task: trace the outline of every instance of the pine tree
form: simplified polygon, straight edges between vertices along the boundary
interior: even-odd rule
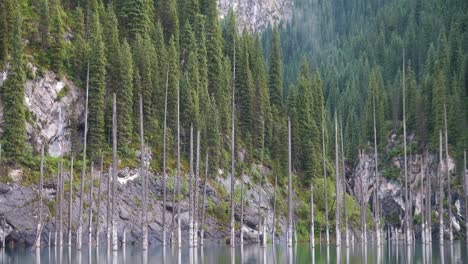
[[[88,54],[89,50],[87,40],[86,42],[84,15],[82,9],[78,7],[75,11],[74,18],[74,23],[73,28],[74,36],[72,40],[72,64],[74,72],[74,77],[83,84],[86,77],[86,71]]]
[[[179,83],[179,64],[178,62],[179,54],[176,48],[176,42],[174,37],[173,36],[169,42],[167,53],[168,65],[168,101],[167,103],[168,107],[167,124],[169,129],[174,132],[177,131],[177,91]]]
[[[20,160],[24,153],[25,148],[26,126],[26,122],[24,100],[24,89],[26,78],[24,68],[23,48],[22,39],[22,21],[18,6],[14,6],[12,15],[15,16],[13,27],[13,40],[11,54],[11,67],[8,76],[1,88],[2,95],[2,99],[4,106],[4,128],[3,137],[5,140],[5,149],[7,156],[13,160],[18,161]]]
[[[432,104],[432,112],[433,126],[432,142],[435,146],[438,142],[439,130],[444,129],[444,107],[447,103],[446,75],[441,63],[437,63],[435,71],[435,75],[433,81]]]
[[[64,38],[64,30],[63,26],[61,6],[60,1],[54,0],[51,2],[50,13],[50,46],[49,50],[50,58],[50,63],[52,68],[56,73],[60,74],[63,69],[64,59],[65,55]]]
[[[154,13],[154,8],[153,4],[151,0],[117,0],[116,3],[116,9],[123,35],[131,42],[135,41],[137,34],[142,35],[146,34],[150,32],[153,25],[152,21]]]
[[[166,0],[168,1],[163,1],[161,15],[161,19],[164,31],[165,38],[166,42],[170,44],[170,39],[173,37],[177,48],[179,41],[179,20],[177,10],[177,5],[176,0]]]
[[[156,21],[155,28],[152,37],[154,43],[155,51],[155,60],[154,64],[155,70],[154,78],[155,78],[153,85],[154,85],[153,96],[152,100],[153,104],[153,110],[158,120],[164,120],[164,104],[161,104],[161,98],[165,98],[165,92],[167,72],[168,69],[167,60],[166,48],[163,31],[160,21]]]
[[[222,154],[220,126],[219,112],[218,111],[215,99],[213,96],[210,96],[207,107],[208,111],[207,112],[208,114],[207,119],[210,120],[210,124],[207,128],[207,140],[210,159],[209,160],[209,167],[212,172],[216,172],[216,168],[219,168],[219,162]]]
[[[90,47],[89,70],[90,74],[89,87],[89,118],[88,116],[89,128],[88,134],[89,140],[89,151],[95,151],[101,148],[104,142],[104,105],[105,85],[106,67],[105,48],[102,36],[102,30],[98,13],[94,12],[91,16],[90,41]]]
[[[129,45],[124,38],[119,55],[119,63],[117,66],[119,74],[119,80],[117,89],[117,124],[118,126],[117,131],[118,141],[121,147],[127,146],[130,140],[133,129],[132,125],[133,109],[133,64],[131,50]]]
[[[269,81],[269,94],[270,100],[272,107],[276,107],[277,109],[281,111],[283,107],[283,70],[282,59],[280,49],[280,37],[279,32],[277,27],[275,27],[273,33],[273,45],[270,56]]]
[[[41,40],[41,46],[43,50],[43,51],[47,51],[48,47],[49,39],[48,41],[49,35],[50,20],[49,5],[49,0],[40,0],[39,5],[39,12],[40,18],[39,25],[39,29]]]
[[[419,107],[417,103],[417,86],[414,72],[412,66],[411,68],[411,63],[408,63],[406,82],[406,90],[407,112],[407,127],[409,131],[413,131],[417,128],[418,112]]]
[[[246,144],[249,146],[252,127],[252,106],[253,100],[252,75],[249,62],[249,47],[247,34],[244,32],[243,36],[236,45],[237,45],[239,52],[236,52],[236,84],[235,82],[236,90],[236,103],[237,121],[238,125],[236,129],[240,132],[238,137],[243,139]]]
[[[199,126],[204,136],[202,136],[202,145],[203,147],[207,145],[206,142],[207,137],[206,134],[206,129],[209,124],[208,115],[208,110],[207,106],[209,101],[208,84],[208,76],[207,53],[206,44],[205,21],[205,17],[200,14],[196,16],[196,20],[194,28],[195,35],[197,39],[197,50],[199,78],[199,88],[198,95],[200,107],[200,122]],[[201,152],[206,152],[204,148]]]

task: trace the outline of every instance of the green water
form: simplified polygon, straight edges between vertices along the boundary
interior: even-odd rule
[[[403,243],[385,243],[380,249],[370,244],[363,248],[359,243],[348,248],[344,247],[328,246],[317,244],[313,250],[308,243],[295,244],[292,248],[287,248],[283,242],[274,246],[268,245],[265,249],[255,244],[232,248],[226,245],[214,243],[209,243],[201,248],[182,247],[182,249],[172,249],[171,247],[153,246],[146,252],[135,246],[120,247],[118,252],[109,251],[104,247],[90,249],[86,247],[80,252],[68,247],[58,248],[43,248],[37,254],[35,250],[25,249],[5,250],[1,252],[1,263],[74,263],[78,264],[85,263],[108,263],[112,264],[123,263],[179,263],[183,264],[226,263],[338,263],[452,263],[468,263],[468,247],[464,242],[456,241],[451,246],[447,241],[442,248],[436,240],[431,246],[424,246],[418,242],[409,248]]]

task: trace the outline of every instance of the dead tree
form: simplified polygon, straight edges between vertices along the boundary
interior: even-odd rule
[[[60,179],[60,216],[59,235],[59,246],[62,247],[63,245],[63,222],[64,200],[64,162],[62,158],[61,162]]]
[[[205,223],[205,217],[206,201],[205,203],[206,198],[206,194],[208,178],[208,174],[209,168],[208,164],[209,152],[207,147],[206,151],[205,166],[205,179],[203,188],[202,203],[202,209],[201,218],[200,222],[201,222],[200,228],[201,226],[200,241],[200,245],[203,246],[204,239]]]
[[[87,143],[88,121],[88,107],[89,85],[89,60],[87,67],[86,90],[85,111],[85,125],[84,132],[83,155],[82,168],[81,177],[80,196],[78,224],[77,235],[77,240],[76,249],[81,251],[82,245],[82,222],[83,214],[84,184],[84,180],[86,172],[86,151]]]
[[[181,169],[180,160],[180,90],[179,83],[178,81],[177,88],[177,171],[176,175],[177,181],[177,196],[180,196],[180,173]],[[181,230],[180,209],[179,200],[177,200],[177,238],[178,248],[181,248],[182,244]]]
[[[93,192],[94,186],[93,182],[94,168],[94,163],[95,162],[91,161],[90,170],[90,183],[89,202],[89,207],[88,226],[88,243],[90,247],[92,244],[92,228],[93,206]]]
[[[146,152],[145,151],[144,133],[143,112],[143,105],[142,96],[140,93],[139,100],[139,104],[140,126],[140,170],[142,194],[141,196],[142,204],[141,214],[142,220],[142,235],[143,245],[142,243],[143,250],[148,250],[147,216],[147,211],[146,188],[146,184],[147,184],[146,180],[145,159]]]
[[[235,93],[236,71],[236,53],[235,42],[234,40],[233,59],[233,68],[232,95],[232,99],[231,122],[232,122],[231,127],[232,131],[231,132],[231,177],[230,181],[231,185],[231,208],[230,231],[230,243],[231,247],[235,247],[235,221],[234,216],[235,212],[234,195],[234,189],[235,179],[234,181],[235,173],[235,116]]]
[[[111,194],[112,202],[112,206],[111,211],[112,217],[111,221],[112,231],[112,250],[117,252],[118,248],[117,225],[116,206],[115,208],[116,201],[116,197],[117,173],[117,161],[118,163],[117,156],[117,112],[116,99],[116,95],[114,92],[113,97],[113,107],[112,114],[113,118],[112,127],[112,143],[113,147],[112,170],[112,196]]]
[[[39,190],[39,214],[38,212],[39,218],[38,216],[37,230],[35,244],[36,249],[41,247],[41,243],[42,223],[42,205],[43,185],[43,178],[44,174],[43,170],[44,162],[44,147],[42,144],[41,148],[41,152],[40,173],[40,179],[38,188]]]
[[[345,156],[344,146],[343,127],[343,123],[341,118],[341,125],[340,129],[341,139],[341,146],[342,166],[342,178],[343,198],[343,203],[345,222],[345,246],[349,248],[349,240],[350,242],[349,235],[349,227],[348,216],[347,207],[346,188],[347,184],[346,183],[346,177]]]
[[[275,174],[275,184],[274,191],[273,212],[273,216],[272,233],[272,243],[275,244],[276,230],[276,204],[277,186],[277,174]]]
[[[378,196],[378,194],[380,187],[380,181],[378,173],[379,173],[378,168],[378,154],[377,139],[376,120],[376,116],[375,89],[373,89],[373,94],[372,98],[373,102],[373,123],[374,145],[374,151],[375,173],[376,188],[375,195],[375,212],[376,220],[375,218],[376,230],[376,238],[377,246],[381,246],[381,229],[380,222],[381,218],[380,213],[380,204]]]
[[[407,154],[406,131],[406,101],[405,82],[406,84],[405,75],[405,64],[404,49],[403,51],[403,79],[402,83],[403,91],[403,130],[404,152],[404,168],[405,190],[405,220],[406,238],[406,242],[408,245],[411,241],[412,236],[411,234],[410,225],[410,221],[409,217],[410,213],[409,199],[408,188],[407,165]]]
[[[451,184],[448,159],[449,158],[448,143],[448,138],[447,119],[447,115],[446,106],[444,103],[444,115],[445,135],[445,163],[446,175],[448,191],[448,198],[447,196],[448,202],[449,222],[449,238],[450,244],[453,244],[453,232],[452,215],[451,202],[452,204]]]
[[[68,235],[68,246],[71,247],[72,243],[72,226],[73,206],[73,165],[74,159],[73,154],[71,158],[70,177],[69,196],[69,208]]]
[[[322,153],[323,167],[324,185],[325,205],[325,215],[326,235],[326,244],[329,245],[329,228],[328,207],[328,194],[327,173],[326,169],[325,140],[325,124],[324,113],[322,113]]]
[[[444,242],[444,221],[443,217],[444,211],[443,207],[444,193],[444,182],[442,170],[443,164],[443,160],[442,139],[442,130],[439,130],[439,171],[438,169],[439,177],[439,241],[442,246]]]
[[[166,191],[167,187],[166,186],[167,170],[166,165],[167,167],[166,160],[166,145],[167,117],[167,113],[168,81],[168,76],[169,72],[167,69],[166,78],[165,98],[164,109],[164,118],[163,139],[163,213],[162,217],[163,227],[163,240],[162,242],[164,247],[166,244],[166,202],[167,198],[166,195]]]
[[[192,207],[193,199],[193,173],[194,175],[193,166],[193,124],[191,124],[190,131],[190,156],[189,167],[190,165],[189,174],[189,247],[193,247],[193,222],[194,212]]]
[[[340,221],[341,215],[341,201],[340,192],[341,188],[340,187],[339,166],[339,160],[338,135],[338,131],[337,114],[335,111],[335,164],[336,178],[335,182],[336,186],[336,208],[335,223],[336,245],[340,247],[341,241],[341,225]]]
[[[60,212],[60,175],[61,165],[61,161],[59,161],[57,165],[56,193],[55,198],[55,224],[54,241],[53,245],[56,246],[60,243],[58,243],[59,231],[59,226],[60,218],[59,220]]]
[[[310,243],[312,248],[316,247],[315,246],[315,241],[314,217],[314,205],[313,188],[313,184],[311,181],[310,188],[310,215],[311,219],[310,224]]]
[[[101,187],[103,172],[103,154],[101,150],[100,169],[99,176],[99,180],[98,189],[96,206],[97,211],[96,216],[96,228],[95,235],[96,245],[98,248],[99,244],[100,226],[100,212],[101,192]]]
[[[428,230],[427,233],[428,242],[431,243],[432,241],[432,202],[431,204],[432,191],[431,174],[428,173],[427,182],[427,193],[428,191],[427,199],[426,203],[427,203],[427,229]],[[427,160],[429,160],[429,156],[427,148],[426,150],[426,156]]]
[[[466,166],[467,162],[466,149],[464,152],[464,168],[463,172],[464,178],[465,198],[465,226],[468,227],[468,181],[467,168]],[[466,229],[466,236],[465,234],[466,243],[468,243],[468,228],[464,228]]]
[[[244,201],[243,197],[244,193],[244,182],[242,174],[241,175],[241,188],[240,201],[241,205],[240,220],[240,244],[243,245],[243,237],[244,215]]]
[[[287,245],[288,247],[292,247],[293,223],[292,200],[292,165],[291,154],[292,156],[291,149],[291,124],[289,116],[288,118],[288,216],[287,237]]]
[[[198,224],[199,212],[198,207],[199,209],[198,201],[199,203],[199,196],[198,198],[199,192],[199,186],[200,158],[200,131],[198,131],[197,134],[197,140],[196,161],[195,182],[194,199],[194,203],[193,207],[195,212],[194,218],[193,216],[194,222],[194,246],[198,246],[198,232],[199,228]]]

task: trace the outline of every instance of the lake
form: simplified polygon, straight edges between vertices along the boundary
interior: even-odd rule
[[[279,243],[274,246],[269,244],[265,249],[256,244],[240,246],[233,249],[226,245],[212,242],[207,244],[202,248],[194,248],[184,247],[180,250],[175,250],[170,247],[153,246],[146,252],[135,246],[120,247],[118,252],[108,251],[106,247],[94,248],[90,250],[86,245],[80,253],[73,248],[64,247],[60,250],[54,247],[41,249],[38,254],[29,248],[15,249],[7,249],[1,252],[1,263],[16,263],[20,264],[29,263],[110,263],[114,264],[123,263],[181,263],[185,264],[206,263],[294,263],[420,263],[468,263],[468,246],[463,242],[456,240],[452,246],[448,242],[441,248],[437,240],[431,246],[423,245],[418,240],[414,245],[407,248],[403,242],[384,243],[380,249],[370,244],[363,248],[359,242],[348,248],[342,246],[338,249],[335,245],[328,246],[317,244],[312,251],[309,243],[299,243],[288,249],[285,243]]]

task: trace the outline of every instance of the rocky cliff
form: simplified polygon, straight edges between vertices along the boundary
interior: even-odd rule
[[[237,15],[237,19],[239,26],[239,30],[241,31],[245,28],[250,31],[255,32],[261,31],[271,25],[277,24],[284,21],[290,21],[293,14],[294,0],[219,0],[218,5],[219,15],[222,20],[225,17],[231,9],[235,11]]]

